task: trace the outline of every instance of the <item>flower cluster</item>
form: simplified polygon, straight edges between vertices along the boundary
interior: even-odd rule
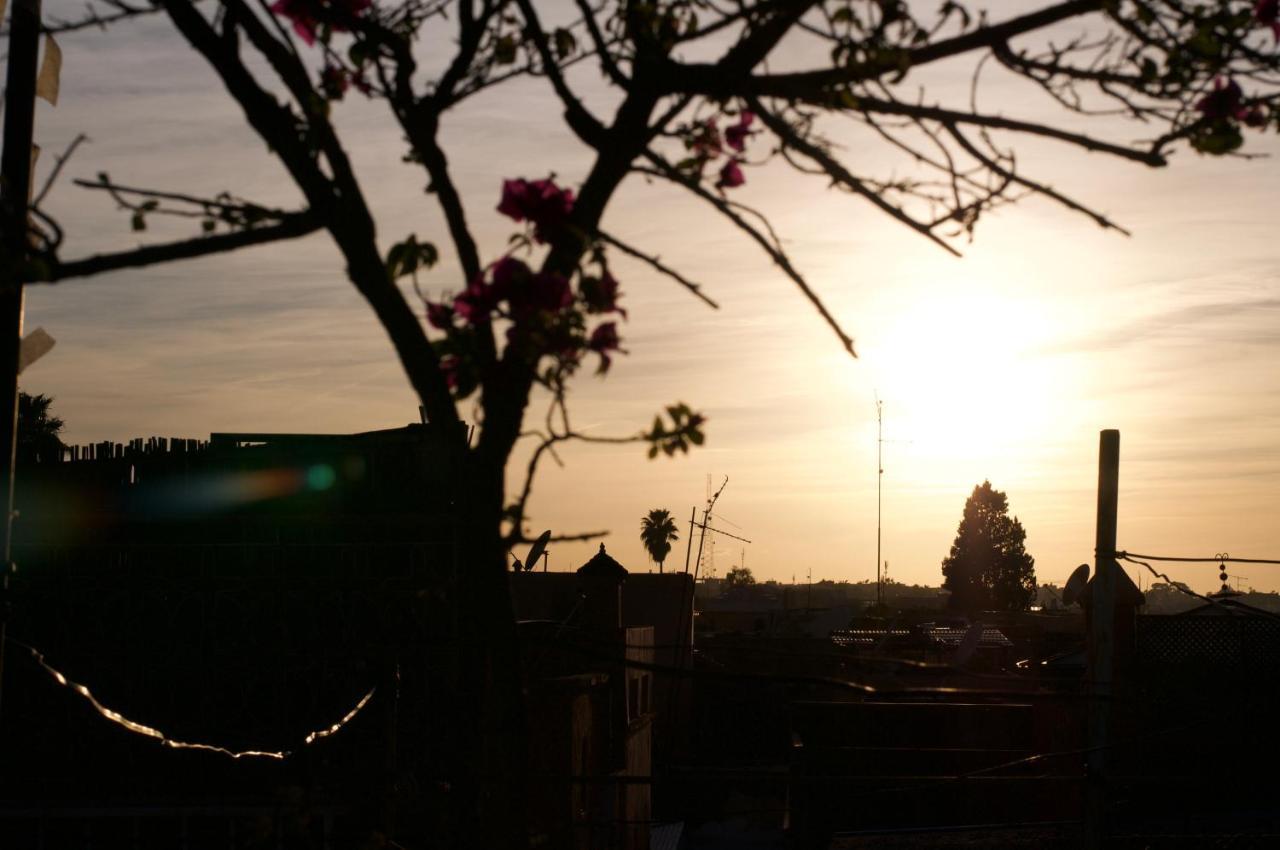
[[[747,140],[758,131],[750,129],[756,117],[750,110],[742,110],[738,115],[737,121],[721,131],[716,117],[697,122],[687,128],[684,133],[685,146],[690,152],[690,156],[680,163],[681,167],[701,174],[707,165],[727,155],[725,160],[720,166],[715,186],[721,189],[736,188],[746,183],[742,167]]]
[[[574,205],[574,192],[570,189],[562,189],[556,186],[552,178],[538,180],[513,179],[504,181],[498,211],[518,222],[529,222],[534,226],[533,235],[536,242],[543,243],[550,241],[562,232],[568,223]]]
[[[1219,78],[1214,82],[1214,88],[1197,101],[1195,107],[1201,118],[1189,139],[1194,147],[1202,153],[1218,154],[1227,153],[1240,147],[1243,143],[1239,125],[1262,129],[1267,123],[1268,115],[1262,104],[1247,104],[1242,89],[1234,80]]]
[[[270,7],[270,11],[290,21],[296,34],[309,46],[313,46],[319,37],[324,39],[327,31],[343,32],[349,29],[341,19],[345,16],[360,17],[372,7],[372,0],[277,0]]]
[[[1260,127],[1266,124],[1265,112],[1260,105],[1245,106],[1242,88],[1233,80],[1224,80],[1220,78],[1215,81],[1215,88],[1198,101],[1196,108],[1207,121],[1221,121],[1229,119],[1235,119],[1251,127]]]
[[[588,326],[590,317],[610,314],[627,315],[619,303],[619,283],[610,272],[601,249],[594,250],[587,268],[578,267],[576,291],[570,278],[551,270],[536,270],[518,257],[506,256],[491,264],[459,294],[445,301],[427,303],[427,322],[445,335],[437,344],[446,378],[455,395],[463,398],[478,386],[478,330],[498,320],[505,320],[507,349],[535,363],[548,356],[553,362],[552,368],[538,377],[545,382],[557,381],[576,371],[586,353],[599,356],[598,373],[608,371],[614,353],[624,353],[615,319]],[[549,179],[532,181],[520,179],[504,181],[499,210],[516,221],[531,224],[535,241],[544,242],[564,230],[573,209],[573,192]]]

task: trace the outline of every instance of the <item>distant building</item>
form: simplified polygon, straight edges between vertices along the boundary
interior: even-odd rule
[[[670,753],[687,729],[689,691],[678,676],[655,676],[655,671],[688,669],[692,662],[693,581],[681,573],[631,574],[607,553],[602,543],[599,552],[573,574],[524,572],[510,574],[512,599],[523,634],[530,709],[538,733],[533,736],[533,802],[535,841],[547,846],[593,850],[646,850],[649,846],[649,824],[653,817],[652,779],[654,759]]]

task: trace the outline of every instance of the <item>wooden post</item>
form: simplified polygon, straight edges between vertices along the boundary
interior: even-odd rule
[[[27,256],[29,204],[32,182],[32,148],[41,0],[16,0],[12,5],[8,47],[9,51],[4,110],[3,151],[0,155],[0,332],[0,485],[3,489],[3,545],[0,586],[0,686],[3,681],[4,642],[9,610],[8,591],[12,569],[11,548],[18,395],[17,378],[23,322],[23,291],[22,270]]]
[[[1118,430],[1105,430],[1100,433],[1095,547],[1095,574],[1090,586],[1090,630],[1088,634],[1090,699],[1087,731],[1086,846],[1093,850],[1102,850],[1106,834],[1107,763],[1111,717],[1115,644],[1115,607],[1118,565],[1115,560],[1117,533],[1120,434]]]

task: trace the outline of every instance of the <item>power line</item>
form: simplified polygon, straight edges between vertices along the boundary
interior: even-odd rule
[[[1236,616],[1241,616],[1242,612],[1223,604],[1219,599],[1193,591],[1183,583],[1175,581],[1167,574],[1156,570],[1151,564],[1125,552],[1116,552],[1116,559],[1140,565],[1146,568],[1155,576],[1162,579],[1176,590],[1190,596],[1215,606]],[[1280,615],[1257,607],[1256,612],[1263,616],[1274,619],[1280,619]],[[1183,559],[1165,558],[1160,560],[1171,560],[1188,561],[1201,559]]]
[[[1280,559],[1255,559],[1235,557],[1224,555],[1208,557],[1159,556],[1119,551],[1113,554],[1117,559],[1126,560],[1141,559],[1145,561],[1152,561],[1198,563],[1217,563],[1226,562],[1260,564],[1280,565]]]

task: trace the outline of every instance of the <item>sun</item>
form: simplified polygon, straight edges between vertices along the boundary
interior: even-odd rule
[[[1050,428],[1066,399],[1067,378],[1060,366],[1041,353],[1052,326],[1049,310],[1035,301],[977,287],[949,286],[946,291],[929,291],[928,297],[905,300],[881,332],[863,342],[862,354],[871,384],[893,417],[894,433],[913,443],[911,454],[921,459],[943,460],[999,456],[1013,445],[1032,440]]]

